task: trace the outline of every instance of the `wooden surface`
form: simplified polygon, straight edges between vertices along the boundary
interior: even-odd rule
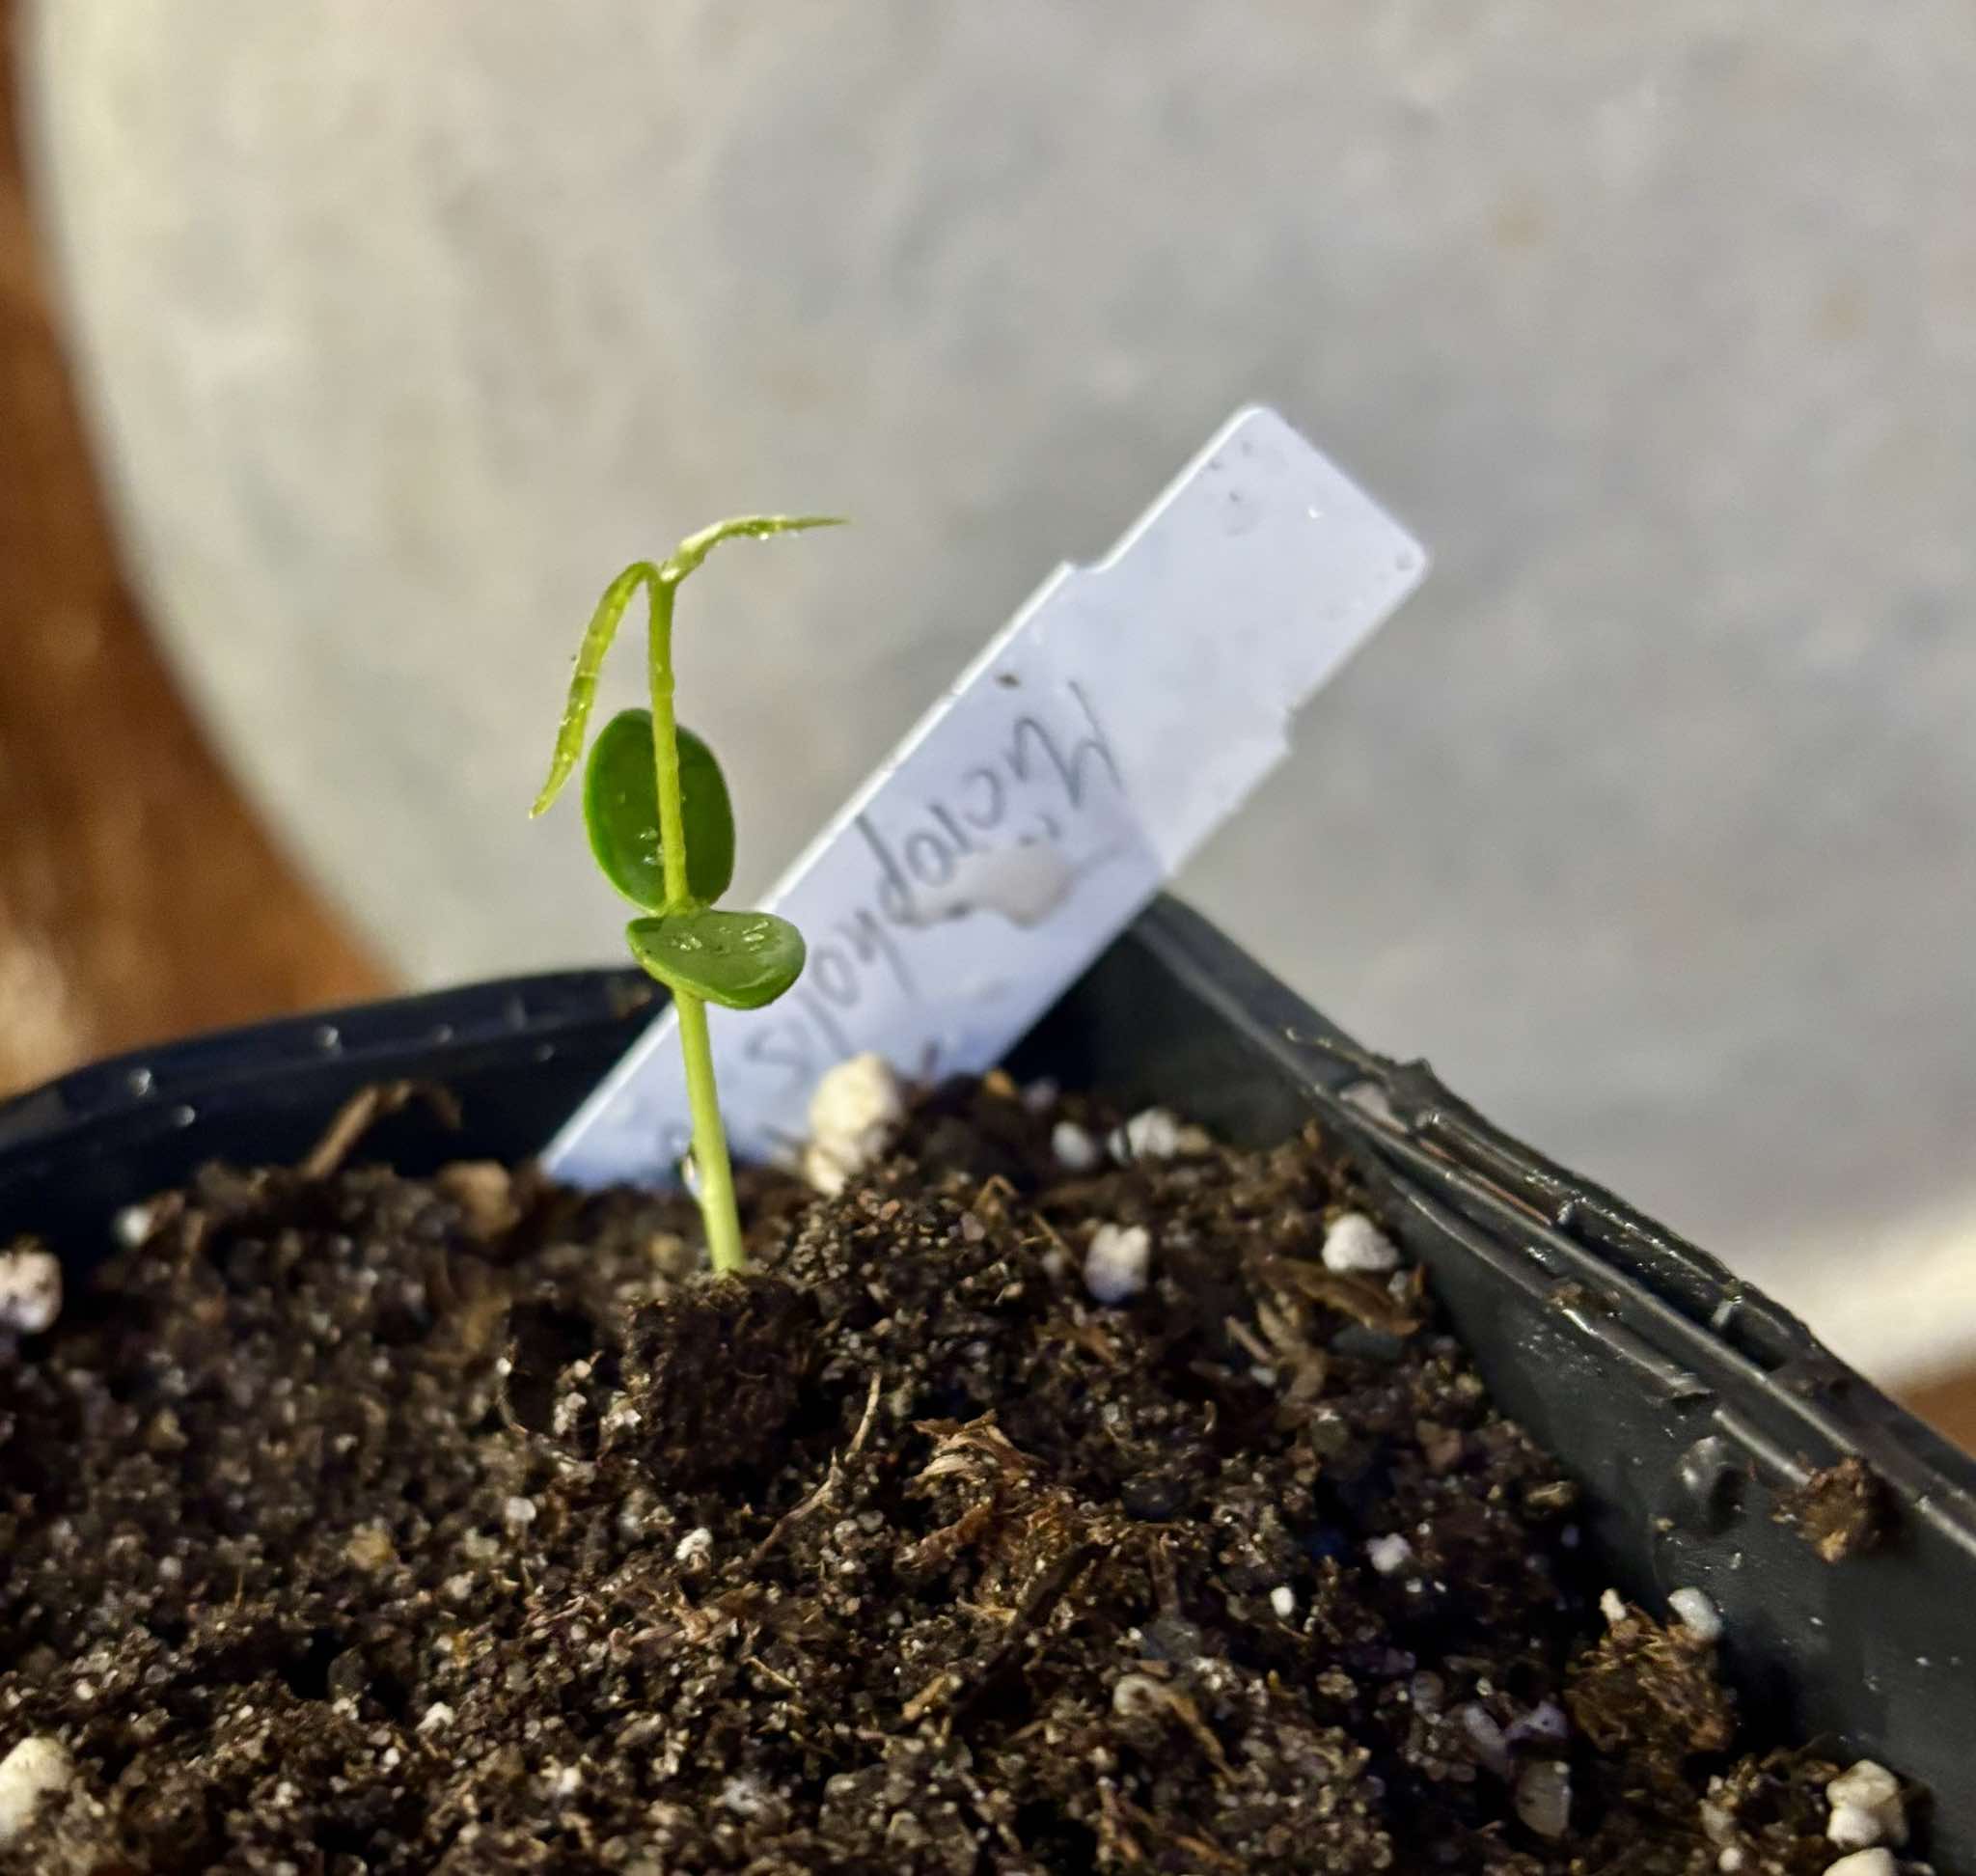
[[[0,0],[0,1092],[14,1090],[92,1057],[197,1029],[370,995],[386,986],[381,971],[301,882],[244,806],[179,700],[122,578],[53,320],[22,178],[11,0]]]
[[[1966,1450],[1976,1453],[1976,1371],[1968,1371],[1907,1391],[1903,1396],[1905,1404],[1920,1418]]]

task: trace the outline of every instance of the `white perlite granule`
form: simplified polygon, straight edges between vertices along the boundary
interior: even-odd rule
[[[1505,1730],[1504,1737],[1512,1747],[1533,1742],[1562,1745],[1569,1738],[1569,1722],[1563,1709],[1556,1701],[1548,1699],[1533,1706],[1513,1721]]]
[[[1508,1778],[1512,1768],[1512,1758],[1503,1729],[1494,1717],[1479,1702],[1468,1702],[1457,1708],[1452,1716],[1468,1739],[1478,1762],[1499,1778]]]
[[[1392,1575],[1405,1568],[1413,1560],[1414,1554],[1409,1540],[1403,1535],[1396,1533],[1373,1537],[1364,1545],[1367,1559],[1373,1569],[1381,1575]]]
[[[1719,1614],[1710,1597],[1700,1589],[1692,1586],[1678,1588],[1670,1592],[1668,1598],[1670,1609],[1683,1625],[1701,1640],[1714,1642],[1721,1638],[1723,1627]]]
[[[1836,1805],[1829,1812],[1825,1834],[1829,1841],[1841,1849],[1857,1849],[1880,1844],[1884,1834],[1873,1813],[1860,1807],[1848,1805]]]
[[[1088,1172],[1099,1163],[1103,1150],[1093,1135],[1085,1128],[1071,1120],[1063,1120],[1057,1123],[1052,1133],[1052,1151],[1057,1162],[1068,1172],[1075,1173]]]
[[[1892,1854],[1884,1848],[1866,1848],[1843,1856],[1826,1867],[1825,1876],[1899,1876],[1899,1867]]]
[[[709,1558],[713,1547],[713,1536],[709,1527],[699,1527],[685,1534],[677,1543],[674,1554],[675,1562],[690,1566]]]
[[[898,1079],[884,1058],[868,1051],[838,1063],[823,1076],[811,1096],[808,1114],[810,1137],[803,1151],[802,1168],[807,1182],[827,1197],[840,1193],[853,1177],[881,1157],[904,1117],[905,1106]]]
[[[1551,1840],[1562,1836],[1570,1826],[1571,1785],[1569,1766],[1560,1760],[1541,1759],[1526,1763],[1519,1774],[1514,1794],[1514,1805],[1519,1819],[1534,1834]]]
[[[38,1336],[52,1327],[60,1314],[63,1299],[62,1269],[57,1257],[29,1239],[0,1253],[0,1331]]]
[[[1152,1238],[1144,1226],[1124,1227],[1107,1222],[1096,1228],[1086,1254],[1084,1276],[1088,1292],[1098,1303],[1114,1308],[1141,1292],[1147,1284]]]
[[[0,1846],[8,1846],[27,1832],[42,1803],[67,1791],[74,1779],[74,1766],[67,1750],[58,1739],[38,1735],[22,1739],[0,1761]]]
[[[1108,1146],[1113,1158],[1121,1164],[1140,1159],[1157,1160],[1207,1152],[1212,1144],[1206,1132],[1197,1126],[1182,1122],[1166,1109],[1151,1108],[1135,1115],[1109,1136]]]
[[[1831,1808],[1826,1834],[1829,1840],[1845,1849],[1861,1849],[1884,1843],[1904,1845],[1907,1835],[1905,1807],[1898,1779],[1887,1769],[1874,1761],[1860,1760],[1826,1784],[1825,1795]]]
[[[1332,1272],[1355,1274],[1384,1274],[1398,1267],[1399,1254],[1388,1237],[1363,1213],[1347,1212],[1332,1220],[1327,1229],[1321,1252],[1323,1264]]]

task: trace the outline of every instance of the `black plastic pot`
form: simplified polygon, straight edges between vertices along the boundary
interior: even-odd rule
[[[1722,1612],[1725,1663],[1746,1704],[1784,1734],[1880,1759],[1933,1790],[1933,1826],[1916,1849],[1948,1869],[1976,1869],[1976,1468],[1827,1353],[1801,1325],[1701,1252],[1496,1132],[1416,1064],[1398,1065],[1361,1051],[1183,906],[1158,904],[1082,979],[1020,1050],[1018,1069],[1174,1106],[1235,1138],[1265,1143],[1315,1117],[1376,1188],[1504,1406],[1560,1457],[1586,1488],[1586,1540],[1623,1592],[1659,1611],[1674,1587],[1700,1586]],[[635,974],[598,971],[509,980],[214,1035],[94,1066],[0,1106],[0,1237],[39,1232],[79,1272],[108,1248],[114,1215],[216,1155],[241,1162],[298,1158],[346,1095],[379,1078],[442,1081],[459,1098],[463,1130],[451,1134],[418,1105],[380,1122],[364,1150],[416,1171],[456,1156],[522,1157],[535,1150],[651,1014],[650,986]],[[1772,1515],[1779,1493],[1851,1455],[1882,1480],[1892,1516],[1885,1540],[1869,1553],[1830,1565]]]

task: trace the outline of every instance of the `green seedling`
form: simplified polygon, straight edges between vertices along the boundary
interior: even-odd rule
[[[674,722],[672,641],[676,589],[719,542],[840,524],[837,516],[749,516],[719,522],[686,538],[665,562],[636,562],[610,583],[595,610],[579,649],[547,779],[531,811],[538,816],[553,803],[581,758],[600,668],[624,613],[641,587],[647,593],[649,709],[626,709],[607,723],[590,745],[583,790],[586,829],[598,869],[618,892],[646,914],[629,923],[626,939],[640,967],[671,990],[675,1004],[693,1128],[692,1154],[712,1265],[721,1272],[742,1269],[744,1256],[730,1161],[718,1104],[705,1004],[752,1010],[771,1003],[796,982],[805,962],[805,941],[792,924],[769,914],[713,909],[732,879],[735,835],[729,795],[718,762],[705,742]]]

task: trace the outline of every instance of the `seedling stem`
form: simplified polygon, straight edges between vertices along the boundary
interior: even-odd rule
[[[709,998],[734,1007],[757,1008],[786,990],[802,970],[805,947],[793,926],[767,914],[712,911],[731,873],[733,830],[725,784],[709,751],[696,739],[693,793],[682,774],[681,731],[676,723],[672,646],[676,590],[717,543],[736,537],[763,537],[835,523],[835,516],[750,516],[720,522],[690,537],[663,563],[637,562],[613,581],[600,601],[579,651],[549,776],[532,811],[540,814],[554,799],[581,756],[599,669],[624,611],[641,585],[647,592],[649,713],[621,712],[593,742],[586,784],[586,820],[593,854],[611,883],[653,916],[632,922],[627,933],[636,958],[673,993],[692,1124],[692,1164],[712,1266],[720,1272],[739,1271],[746,1263],[730,1159],[719,1107],[706,1007]],[[649,735],[651,798],[645,799],[642,773],[626,770],[623,759]]]

